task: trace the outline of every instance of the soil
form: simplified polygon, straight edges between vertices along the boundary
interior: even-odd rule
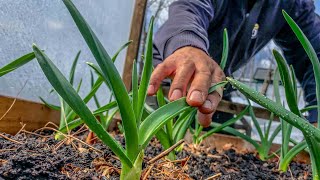
[[[0,179],[95,179],[119,179],[120,167],[120,162],[107,146],[103,145],[98,141],[90,147],[79,141],[79,139],[85,139],[86,133],[76,134],[77,139],[60,141],[54,140],[54,136],[52,132],[48,131],[44,131],[31,134],[25,131],[14,136],[3,134],[6,138],[0,137]],[[155,163],[149,165],[148,161],[163,151],[161,145],[154,139],[146,149],[142,177],[147,177],[147,179],[204,179],[208,178],[215,179],[292,179],[312,179],[310,165],[295,163],[294,161],[290,166],[290,171],[283,173],[277,172],[277,159],[266,161],[261,161],[254,153],[239,154],[233,149],[229,149],[223,152],[218,152],[214,149],[195,148],[190,145],[185,144],[183,150],[177,154],[177,161],[170,161],[163,158]],[[123,145],[124,141],[120,135],[116,135],[116,139]]]

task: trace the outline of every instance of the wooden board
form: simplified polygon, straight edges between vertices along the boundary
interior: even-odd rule
[[[225,112],[233,114],[238,114],[246,108],[246,105],[222,100],[219,104],[217,108],[217,111]],[[255,112],[256,117],[268,120],[270,119],[271,113],[267,110],[263,108],[257,107],[253,107],[253,111]],[[274,119],[274,121],[279,121],[279,118],[275,116]]]
[[[52,110],[42,104],[30,101],[19,99],[17,99],[8,113],[3,118],[0,122],[0,132],[3,132],[11,134],[15,134],[20,130],[22,126],[21,124],[26,124],[25,129],[31,131],[43,127],[46,123],[51,122],[56,123],[54,124],[59,124],[60,112]],[[15,98],[3,96],[0,95],[0,118],[6,113],[14,101]]]
[[[131,88],[132,70],[133,63],[133,60],[136,59],[139,51],[140,40],[143,24],[147,2],[147,0],[136,0],[135,3],[134,10],[131,23],[131,27],[129,39],[133,41],[128,48],[122,77],[125,85],[128,90],[132,89]]]

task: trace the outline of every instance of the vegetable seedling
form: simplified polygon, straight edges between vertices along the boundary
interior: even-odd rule
[[[287,110],[283,107],[277,103],[271,100],[240,82],[231,78],[227,78],[228,81],[241,92],[250,99],[254,101],[264,107],[290,124],[295,127],[302,131],[307,145],[309,150],[313,175],[313,179],[319,180],[320,168],[320,153],[319,155],[320,147],[320,130],[307,122],[302,118],[298,115],[293,112]],[[311,44],[307,38],[299,27],[289,15],[284,11],[283,12],[284,17],[291,28],[296,35],[306,52],[313,65],[314,74],[316,82],[316,95],[318,104],[317,106],[318,112],[320,109],[320,63],[316,53]],[[302,149],[303,143],[295,147]],[[318,113],[318,124],[320,121],[320,113]],[[286,91],[291,91],[292,89],[287,88]],[[283,76],[288,75],[288,73],[280,75]],[[285,156],[284,161],[286,161],[285,157],[288,158],[291,156]],[[291,92],[290,96],[295,94]]]
[[[149,29],[147,40],[147,46],[145,54],[145,63],[143,70],[140,86],[133,84],[132,100],[130,97],[121,79],[120,75],[103,46],[80,13],[70,0],[63,0],[72,17],[85,40],[89,48],[97,61],[98,65],[89,64],[110,88],[112,91],[122,119],[122,124],[124,132],[124,136],[126,144],[124,148],[107,132],[86,105],[86,104],[80,97],[69,82],[47,56],[35,45],[33,47],[34,52],[41,68],[49,81],[55,90],[68,105],[91,130],[118,156],[122,164],[121,179],[140,179],[143,157],[143,151],[151,139],[168,121],[184,111],[190,110],[192,108],[186,104],[185,98],[172,102],[162,107],[155,111],[142,121],[142,112],[144,107],[147,89],[152,69],[152,46],[153,18],[152,18]],[[131,104],[135,102],[138,104]]]

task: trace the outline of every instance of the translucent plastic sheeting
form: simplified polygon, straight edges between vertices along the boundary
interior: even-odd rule
[[[82,77],[83,79],[82,87],[79,94],[83,96],[90,90],[90,69],[86,64],[87,61],[96,62],[62,1],[58,0],[0,0],[0,67],[19,57],[24,54],[32,51],[31,44],[36,43],[40,48],[44,49],[46,53],[66,76],[68,76],[73,60],[79,50],[82,50],[75,76],[75,85],[77,85]],[[113,55],[120,46],[128,41],[131,20],[133,9],[134,1],[130,0],[73,0],[75,4],[97,35],[110,55]],[[4,95],[16,97],[26,82],[26,84],[18,97],[34,101],[39,101],[39,96],[55,104],[58,104],[58,98],[54,93],[50,94],[51,86],[46,79],[39,66],[35,60],[21,68],[0,78],[0,95]],[[100,99],[104,102],[108,99],[109,93],[104,85],[98,93]],[[122,72],[125,55],[125,51],[120,54],[116,63],[117,68]],[[94,107],[92,101],[89,106]]]

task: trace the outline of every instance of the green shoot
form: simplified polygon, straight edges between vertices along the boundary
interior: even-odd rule
[[[6,74],[13,71],[26,64],[35,58],[35,56],[33,52],[32,52],[30,53],[29,53],[15,60],[1,68],[0,69],[0,77],[1,77]]]

